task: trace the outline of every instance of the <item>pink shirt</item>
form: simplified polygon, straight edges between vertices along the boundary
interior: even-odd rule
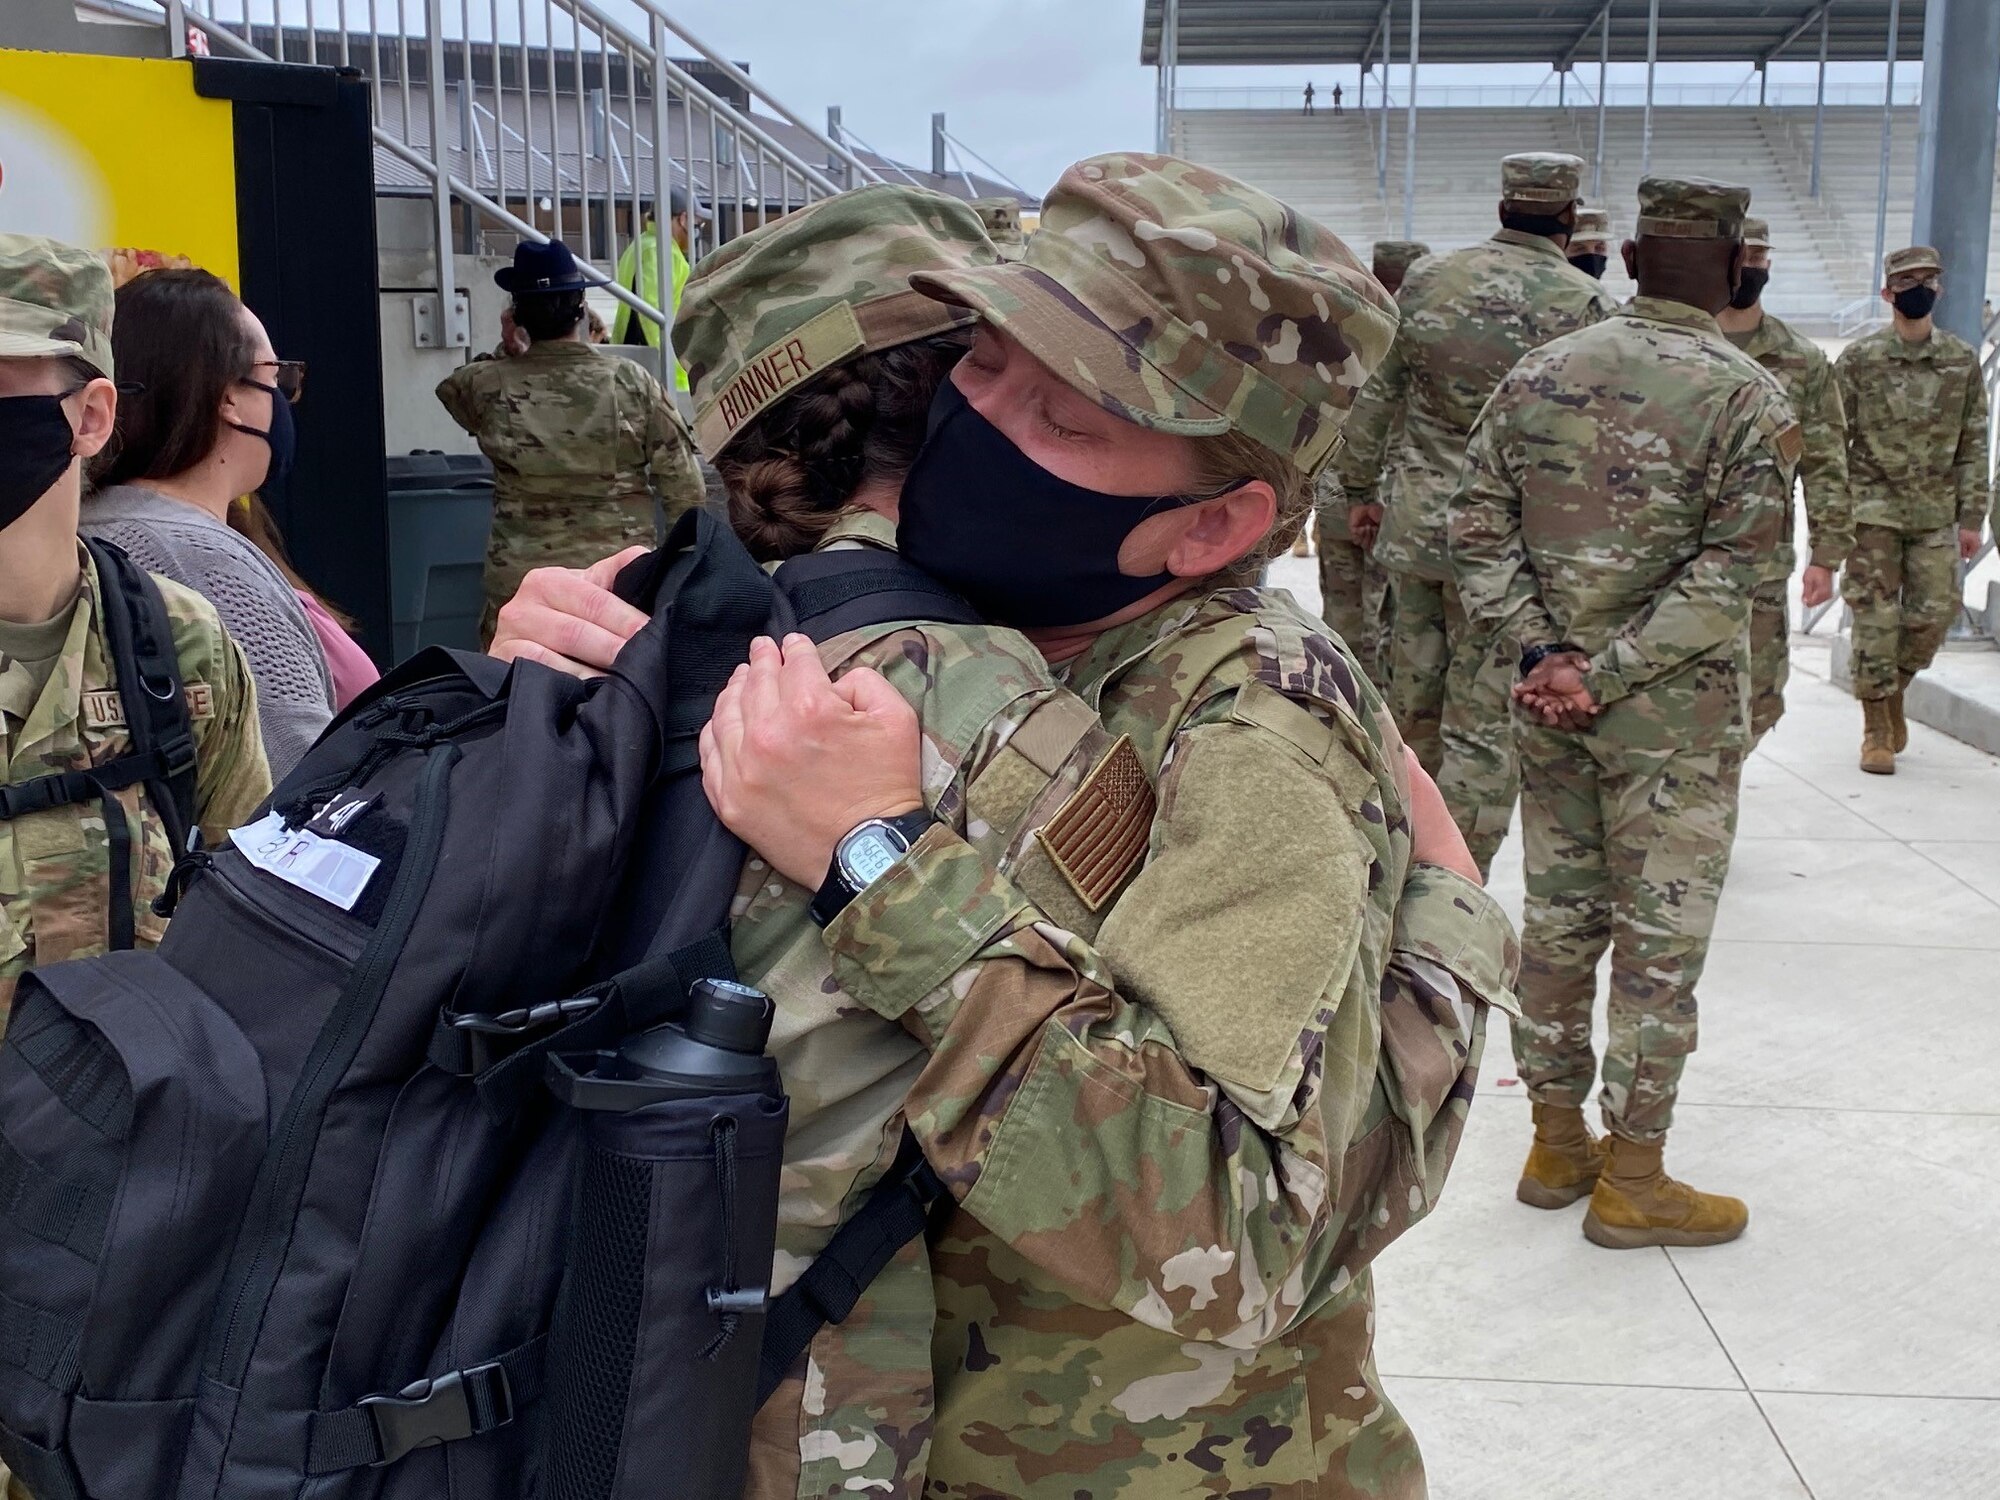
[[[379,679],[379,671],[364,651],[311,595],[300,592],[299,597],[324,653],[334,688],[336,712],[341,711],[365,689]]]

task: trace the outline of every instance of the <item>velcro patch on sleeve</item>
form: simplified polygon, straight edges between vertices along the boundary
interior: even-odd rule
[[[1156,806],[1156,794],[1128,737],[1120,737],[1050,822],[1036,836],[1061,874],[1089,910],[1097,913],[1144,861]]]
[[[120,694],[115,689],[86,690],[82,695],[81,708],[84,729],[93,731],[124,727],[125,721]]]
[[[1802,456],[1804,449],[1804,439],[1801,424],[1792,421],[1777,434],[1775,441],[1777,449],[1781,457],[1787,464],[1796,465]]]
[[[128,727],[120,693],[115,688],[84,691],[81,700],[83,726],[86,730],[97,731]],[[212,717],[214,712],[213,689],[204,682],[188,682],[183,689],[190,720],[205,720]]]

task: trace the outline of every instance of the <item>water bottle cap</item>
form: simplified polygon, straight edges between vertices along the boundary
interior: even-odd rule
[[[764,994],[755,988],[730,981],[704,978],[694,984],[685,1025],[686,1034],[691,1040],[741,1054],[758,1055],[764,1051],[775,1015],[775,1004]]]

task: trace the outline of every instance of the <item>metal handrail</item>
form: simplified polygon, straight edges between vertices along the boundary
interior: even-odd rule
[[[171,53],[182,56],[190,30],[201,32],[218,52],[255,60],[300,60],[362,67],[371,82],[375,146],[416,172],[431,199],[439,297],[447,307],[455,298],[456,204],[526,239],[564,236],[610,297],[663,328],[670,317],[615,273],[677,184],[714,210],[715,233],[723,238],[854,184],[881,180],[880,170],[809,124],[648,0],[624,0],[645,18],[645,36],[592,0],[457,0],[455,16],[448,0],[303,0],[303,29],[295,6],[271,0],[268,25],[254,16],[263,0],[150,0],[156,11],[124,0],[79,0],[85,7],[123,19],[166,23]],[[678,42],[825,151],[826,165],[815,163],[666,54]],[[672,242],[658,232],[650,249],[661,289],[669,285]],[[418,110],[413,62],[422,71],[425,109]]]

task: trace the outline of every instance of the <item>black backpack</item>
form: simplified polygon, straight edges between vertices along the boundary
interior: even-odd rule
[[[195,851],[176,873],[184,894],[162,947],[57,965],[24,978],[0,1056],[0,1455],[39,1500],[236,1500],[526,1496],[567,1490],[542,1474],[547,1356],[577,1178],[580,1129],[543,1084],[550,1054],[604,1048],[676,1014],[695,979],[729,976],[725,925],[743,850],[715,821],[700,788],[694,743],[719,690],[755,635],[801,628],[818,638],[890,619],[975,620],[969,608],[887,553],[856,550],[802,558],[769,577],[711,514],[695,511],[619,584],[653,616],[606,677],[588,684],[532,664],[427,650],[348,708],[278,790],[247,846]],[[822,1273],[738,1330],[735,1357],[781,1370],[921,1224],[934,1187],[903,1171],[837,1240]],[[717,1284],[762,1285],[766,1264],[722,1267]]]
[[[107,946],[114,951],[132,948],[135,940],[135,915],[132,903],[133,856],[130,829],[113,793],[135,785],[143,786],[177,856],[188,850],[187,836],[196,819],[196,749],[185,690],[181,680],[170,619],[156,582],[118,547],[100,539],[84,539],[99,576],[103,627],[130,743],[126,754],[99,766],[50,774],[0,787],[0,822],[67,805],[97,803],[106,823],[109,864]]]

